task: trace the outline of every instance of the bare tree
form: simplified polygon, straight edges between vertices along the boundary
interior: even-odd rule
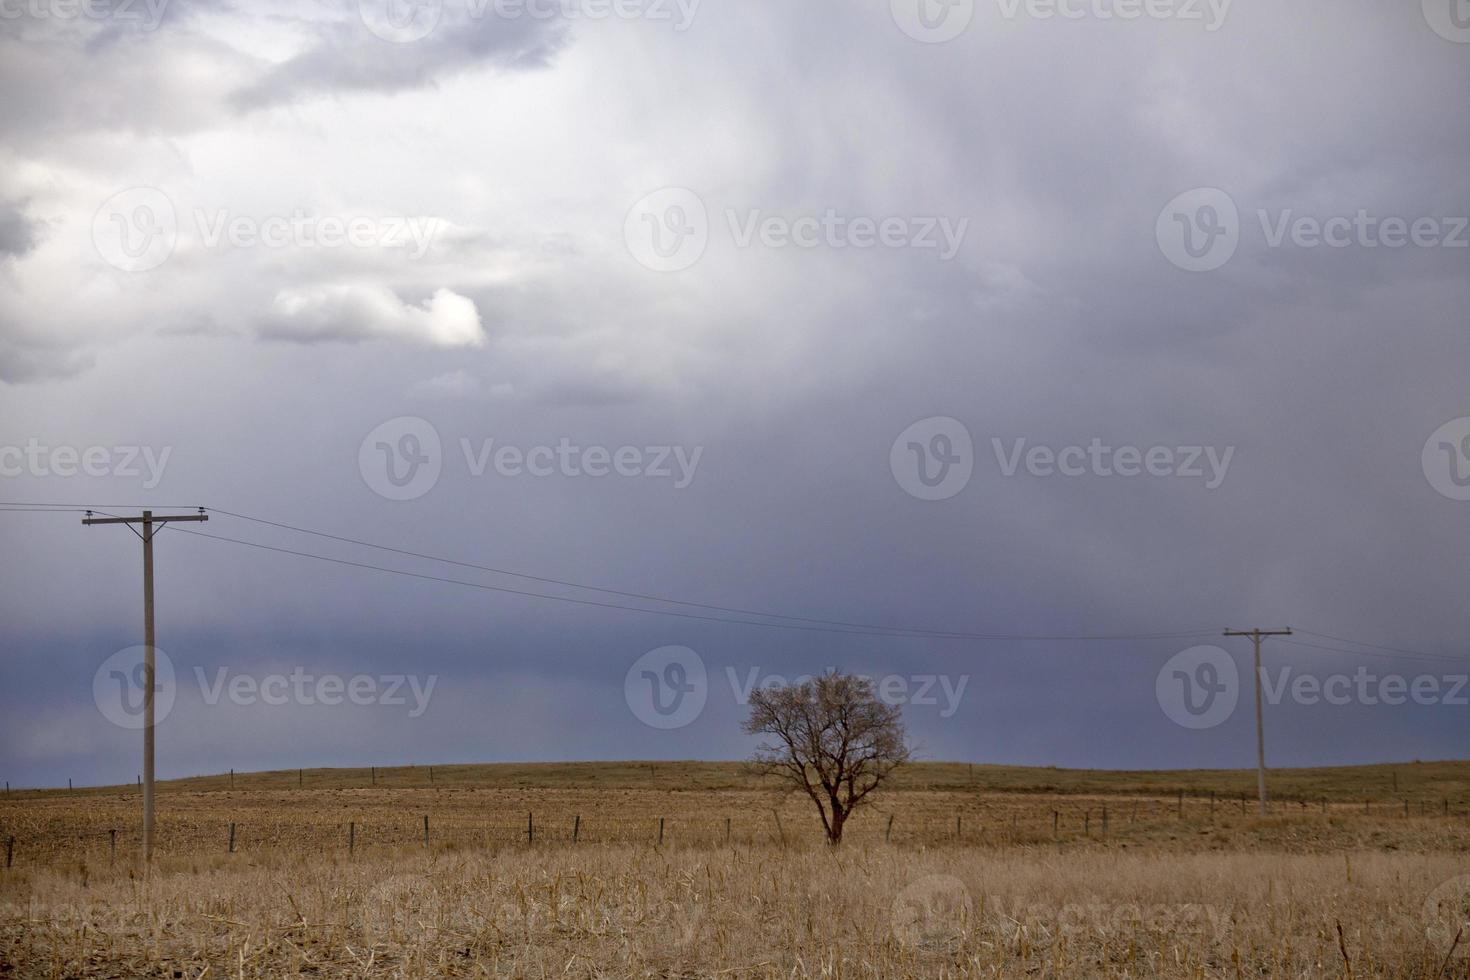
[[[796,686],[756,689],[750,696],[750,715],[744,726],[745,733],[768,736],[770,740],[760,744],[752,761],[761,772],[777,776],[806,793],[818,807],[829,844],[840,844],[846,820],[897,767],[911,760],[899,707],[878,700],[870,680],[841,672],[823,675]]]

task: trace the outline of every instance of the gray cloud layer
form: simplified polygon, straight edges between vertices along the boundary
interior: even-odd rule
[[[1004,634],[1134,634],[1284,623],[1376,644],[1464,657],[1465,507],[1426,480],[1420,450],[1439,425],[1469,414],[1466,248],[1273,245],[1281,217],[1452,218],[1470,213],[1469,49],[1431,31],[1417,6],[1233,6],[1219,32],[1186,22],[1009,19],[981,4],[968,31],[942,46],[914,42],[882,5],[703,5],[685,33],[657,21],[505,21],[455,10],[423,41],[392,45],[364,30],[353,8],[208,7],[144,33],[26,22],[0,38],[6,142],[0,251],[0,443],[172,449],[156,489],[136,477],[0,476],[0,499],[210,505],[533,574],[793,615]],[[1247,765],[1253,760],[1248,702],[1220,728],[1194,733],[1171,723],[1155,699],[1159,667],[1194,638],[966,643],[755,629],[569,605],[335,566],[170,532],[160,563],[162,643],[189,682],[160,759],[167,774],[276,765],[508,758],[739,756],[748,750],[726,670],[792,675],[828,667],[970,679],[957,713],[912,706],[910,722],[930,757],[1101,766]],[[0,765],[20,781],[128,777],[136,750],[92,706],[92,675],[106,656],[137,641],[136,541],[56,517],[0,513],[0,539],[29,571],[0,596],[7,680],[0,702]],[[1464,756],[1464,707],[1284,704],[1269,709],[1275,764]],[[372,709],[200,705],[193,668],[261,674],[290,668],[441,675],[434,702],[419,720]],[[991,443],[1062,446],[1234,447],[1220,487],[1180,478],[1006,475]],[[824,214],[970,220],[952,261],[924,249],[741,246],[731,220]],[[695,479],[474,474],[475,453],[492,446],[702,447]],[[669,643],[695,648],[710,669],[709,707],[687,729],[647,728],[624,701],[624,673],[643,652]],[[710,217],[705,255],[680,273],[644,269],[622,241],[630,207],[666,185],[694,190]],[[380,237],[359,248],[207,241],[222,211],[256,229],[281,220],[440,218],[443,231],[420,257]],[[931,415],[958,418],[974,437],[974,476],[949,500],[916,500],[895,481],[888,454],[902,429]],[[398,503],[373,492],[358,467],[367,434],[394,416],[424,417],[442,439],[442,475],[426,496]],[[1161,252],[1155,220],[1175,194],[1219,187],[1240,210],[1237,252],[1215,272],[1183,272]],[[145,273],[110,266],[91,241],[97,208],[130,186],[160,189],[180,228],[171,255]],[[217,516],[208,532],[514,589],[527,582],[300,538]],[[1465,673],[1460,666],[1272,644],[1272,663],[1315,672]]]

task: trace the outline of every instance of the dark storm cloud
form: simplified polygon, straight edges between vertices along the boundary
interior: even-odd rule
[[[370,32],[354,17],[320,27],[321,38],[307,51],[269,69],[263,77],[231,96],[231,104],[243,110],[300,101],[329,94],[357,91],[383,93],[430,84],[445,75],[480,67],[519,69],[545,68],[564,40],[556,25],[527,18],[511,20],[490,16],[461,16],[437,25],[425,38],[400,42],[386,41]]]
[[[1470,49],[1436,36],[1415,6],[1235,7],[1218,33],[1176,25],[1005,21],[982,4],[970,32],[942,46],[910,41],[882,8],[706,6],[686,35],[642,23],[559,30],[483,20],[396,45],[367,34],[348,7],[272,66],[237,52],[199,99],[173,73],[99,54],[97,92],[138,75],[119,111],[183,142],[131,146],[165,176],[145,179],[93,145],[85,168],[117,177],[49,198],[26,185],[27,213],[48,218],[46,239],[6,263],[0,357],[7,380],[36,380],[73,353],[96,354],[96,366],[71,380],[0,388],[0,442],[173,448],[155,491],[130,478],[7,477],[3,498],[195,502],[533,575],[793,616],[998,634],[1139,634],[1200,630],[1206,635],[1093,641],[906,639],[738,626],[586,606],[396,576],[173,533],[160,554],[164,646],[185,670],[410,672],[441,677],[434,702],[420,719],[289,706],[201,706],[193,688],[161,750],[165,773],[325,763],[580,757],[740,757],[738,683],[838,666],[883,675],[969,677],[959,710],[906,709],[929,757],[1096,766],[1248,765],[1253,759],[1248,699],[1221,727],[1197,733],[1172,723],[1155,698],[1159,668],[1187,645],[1218,642],[1244,667],[1249,645],[1212,635],[1223,626],[1288,625],[1429,654],[1464,656],[1465,506],[1433,488],[1419,456],[1431,431],[1468,414],[1465,249],[1300,246],[1269,238],[1282,217],[1452,217],[1470,212],[1470,111],[1462,99]],[[113,778],[137,753],[91,705],[92,674],[107,655],[137,640],[136,541],[76,528],[74,519],[0,515],[0,535],[30,572],[1,598],[9,664],[56,659],[59,672],[19,668],[0,698],[5,763],[18,779]],[[99,269],[85,234],[100,195],[167,177],[195,198],[254,216],[273,207],[444,216],[455,233],[413,265],[395,256],[183,249],[155,274]],[[1274,765],[1465,755],[1464,707],[1300,704],[1269,707]],[[954,260],[915,250],[740,247],[726,214],[789,217],[824,213],[970,219]],[[1113,446],[1231,449],[1223,480],[1004,473],[1009,446],[1082,447],[1095,439]],[[641,268],[620,240],[630,206],[664,184],[699,193],[712,229],[704,257],[682,273]],[[661,732],[637,719],[624,700],[625,673],[642,653],[671,643],[697,650],[710,674],[706,712],[687,728]],[[498,474],[487,452],[559,446],[702,449],[694,478]],[[1176,194],[1203,186],[1224,190],[1240,212],[1239,248],[1212,273],[1177,269],[1154,236],[1159,213]],[[962,421],[974,442],[973,476],[950,500],[918,500],[889,470],[892,443],[911,422],[942,414]],[[376,493],[359,469],[383,450],[367,435],[399,415],[425,418],[441,442],[441,476],[424,497],[399,503]],[[603,594],[360,549],[219,516],[207,532],[505,588],[621,603]],[[1452,662],[1381,659],[1271,642],[1269,664],[1304,671],[1465,672]],[[45,120],[48,143],[25,142],[32,172],[71,173],[60,152],[99,123],[79,98]],[[232,168],[265,147],[292,165],[251,179],[255,199],[217,201],[187,181]],[[484,345],[427,342],[466,338],[422,304],[441,286],[474,306]],[[382,86],[404,93],[407,109],[330,98]],[[245,121],[220,107],[243,91],[251,106],[311,100]],[[469,68],[541,64],[514,81]],[[209,333],[160,335],[163,325],[206,321]],[[79,240],[85,260],[47,252]]]
[[[33,247],[38,239],[40,231],[38,224],[25,213],[23,203],[0,201],[0,254],[11,256],[23,255]]]

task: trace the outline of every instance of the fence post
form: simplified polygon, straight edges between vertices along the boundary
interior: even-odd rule
[[[434,777],[433,766],[429,766],[429,780],[432,786],[434,782]]]
[[[425,847],[429,847],[429,817],[426,813],[423,817],[423,838]]]
[[[572,840],[575,843],[579,840],[580,816],[579,814],[574,817],[574,826]]]
[[[528,843],[534,843],[534,825],[533,812],[528,810],[528,820],[527,827]]]
[[[229,830],[228,853],[234,853],[236,824],[232,821],[229,825]]]
[[[1210,798],[1210,815],[1212,822],[1215,816],[1216,798],[1216,792],[1212,790]]]
[[[13,852],[15,840],[14,835],[7,837],[6,852],[6,868],[8,869],[12,867]]]
[[[662,845],[664,837],[665,818],[661,816],[659,819],[658,840],[658,845]]]
[[[1183,799],[1184,795],[1183,790],[1178,791],[1177,814],[1179,819],[1183,819]]]
[[[303,770],[298,768],[298,789],[303,785]]]
[[[1102,835],[1106,836],[1108,832],[1108,811],[1105,805],[1102,807],[1101,820],[1101,827]]]
[[[1053,834],[1054,838],[1058,835],[1059,811],[1053,809]]]
[[[73,791],[73,785],[72,780],[70,777],[68,780],[68,791],[71,792]]]
[[[961,815],[957,813],[955,819],[955,836],[957,840],[961,838]]]
[[[1444,798],[1442,802],[1443,808],[1443,813],[1446,818],[1449,814],[1449,807],[1447,798]]]
[[[234,770],[231,768],[229,771],[229,786],[232,791],[234,787]]]
[[[1090,836],[1090,808],[1084,814],[1084,836]]]
[[[110,849],[110,854],[109,863],[111,864],[115,862],[116,841],[116,829],[109,829]]]
[[[376,771],[375,766],[370,767],[370,776],[372,785],[376,785]]]
[[[725,841],[728,845],[731,838],[731,818],[727,816],[725,819],[726,828]]]
[[[349,854],[351,855],[355,849],[355,822],[349,822]]]

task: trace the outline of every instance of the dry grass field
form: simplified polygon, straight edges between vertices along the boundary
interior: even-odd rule
[[[549,976],[590,977],[1470,977],[1470,936],[1454,939],[1470,912],[1470,764],[1450,763],[1276,772],[1277,803],[1265,819],[1239,799],[1255,778],[1246,772],[1112,773],[920,764],[850,825],[848,841],[835,851],[823,845],[810,803],[777,794],[734,764],[625,763],[446,767],[425,768],[242,774],[186,779],[160,785],[158,857],[148,873],[137,863],[138,797],[135,787],[15,793],[0,801],[0,838],[15,838],[12,866],[0,875],[0,977]]]

